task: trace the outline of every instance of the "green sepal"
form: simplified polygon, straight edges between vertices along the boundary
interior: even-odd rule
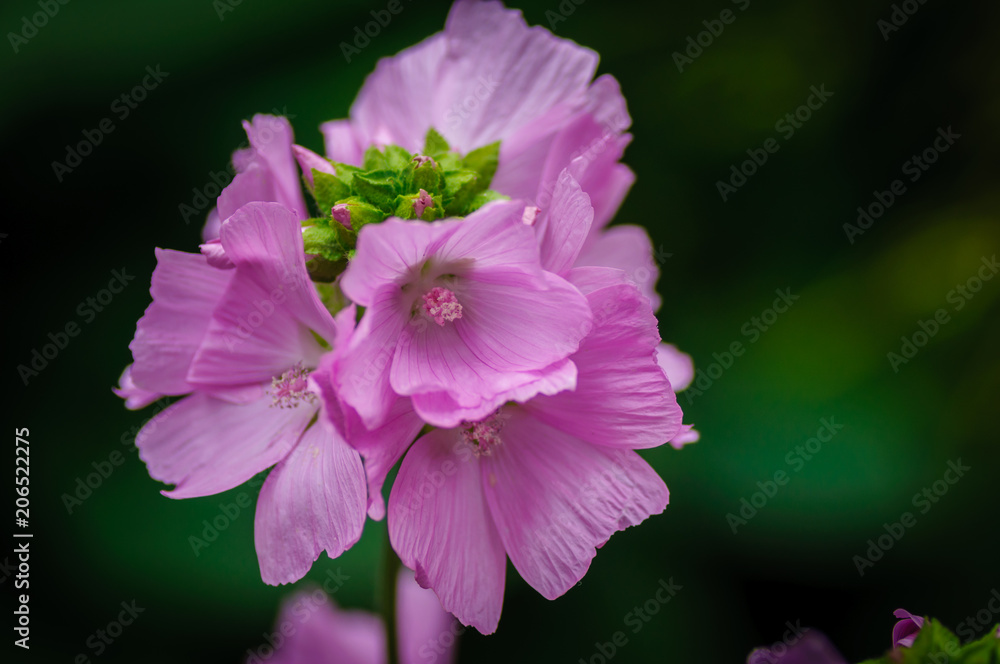
[[[305,253],[319,256],[331,262],[335,262],[344,258],[344,249],[337,230],[327,225],[317,225],[307,227],[303,233],[303,238]]]
[[[346,269],[348,261],[346,257],[337,261],[330,261],[324,258],[317,256],[306,262],[306,267],[313,282],[333,282]]]
[[[404,149],[396,145],[391,144],[386,146],[384,153],[388,170],[401,171],[406,170],[412,159],[412,155]]]
[[[459,216],[473,199],[480,190],[478,186],[479,175],[475,171],[469,170],[445,171],[445,190],[444,197],[445,203],[444,208],[449,216]]]
[[[331,162],[335,169],[338,178],[351,189],[353,186],[353,176],[358,173],[363,173],[364,169],[348,164],[337,162]]]
[[[395,198],[404,192],[405,188],[400,180],[400,175],[394,171],[384,170],[378,170],[366,173],[356,173],[353,178],[353,187],[356,193],[377,207],[387,212],[391,211]]]
[[[463,160],[463,166],[478,173],[480,177],[479,181],[480,191],[484,191],[488,188],[497,169],[500,145],[499,141],[476,149],[466,155]]]
[[[450,152],[450,146],[443,136],[432,127],[427,132],[424,145],[423,154],[429,156],[434,156],[445,153]]]
[[[333,205],[345,198],[351,196],[351,187],[338,176],[312,169],[312,173],[314,182],[313,195],[321,214],[329,215]]]
[[[364,153],[362,168],[365,171],[384,170],[389,168],[388,162],[384,153],[374,146],[370,146]]]
[[[419,194],[410,194],[397,197],[393,216],[409,220],[418,219],[415,212],[415,202],[419,199]],[[445,211],[440,204],[439,197],[432,196],[433,205],[425,207],[422,214],[419,218],[424,221],[431,221],[445,217]]]
[[[437,155],[433,155],[439,166],[444,172],[464,169],[461,156],[455,152],[447,152]]]
[[[351,230],[344,229],[350,236],[349,241],[345,242],[345,246],[353,246],[354,239],[358,231],[362,226],[373,223],[380,223],[388,216],[387,212],[380,209],[370,204],[363,198],[357,196],[353,196],[338,202],[347,205],[351,216]],[[330,224],[340,226],[339,222],[333,221]]]
[[[421,188],[435,196],[443,194],[445,186],[445,181],[443,172],[439,166],[433,166],[428,162],[412,170],[411,183],[406,193],[417,193]]]
[[[494,190],[488,190],[477,194],[476,194],[465,211],[466,215],[471,214],[485,205],[491,202],[499,200],[510,200],[510,197],[499,193]]]

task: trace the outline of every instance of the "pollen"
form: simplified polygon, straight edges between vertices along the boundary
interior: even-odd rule
[[[440,326],[444,326],[446,322],[452,322],[462,317],[463,308],[452,291],[443,287],[435,287],[423,295],[424,309],[427,315]]]
[[[302,363],[298,363],[291,369],[285,372],[281,376],[273,378],[271,387],[272,407],[287,408],[294,408],[304,401],[311,404],[316,402],[317,395],[309,389],[308,380],[309,370],[302,367]]]
[[[463,440],[471,446],[476,456],[489,456],[495,447],[501,444],[500,433],[505,422],[500,408],[492,414],[479,422],[471,423],[465,423],[465,427],[462,431]]]

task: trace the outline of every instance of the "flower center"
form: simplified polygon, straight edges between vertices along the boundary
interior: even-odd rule
[[[476,456],[489,456],[495,447],[501,444],[500,432],[503,428],[505,419],[502,414],[502,406],[488,417],[478,422],[472,423],[464,423],[462,434],[464,441],[471,446]]]
[[[450,322],[462,318],[462,306],[452,291],[446,288],[438,286],[433,288],[422,296],[426,314],[440,326],[444,326],[445,322]]]
[[[302,367],[301,361],[291,369],[285,372],[279,377],[273,377],[271,387],[272,407],[287,408],[295,408],[302,402],[315,403],[317,395],[309,389],[308,380],[309,370]]]

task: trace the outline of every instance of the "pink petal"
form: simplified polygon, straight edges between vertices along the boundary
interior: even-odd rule
[[[569,590],[584,576],[596,552],[614,533],[663,511],[668,501],[668,490],[659,477],[635,452],[588,444],[513,409],[501,432],[502,443],[488,456],[480,457],[483,481],[487,500],[505,549],[521,576],[547,599],[555,599]]]
[[[218,269],[231,269],[235,266],[226,254],[225,249],[217,237],[204,243],[199,246],[201,254],[205,257],[209,265]]]
[[[692,357],[680,351],[673,344],[662,343],[657,346],[657,362],[669,380],[675,392],[683,391],[688,387],[693,379],[695,373]]]
[[[367,428],[373,429],[383,425],[397,397],[390,385],[390,369],[394,352],[401,332],[406,324],[407,316],[399,287],[393,284],[387,284],[376,292],[350,341],[347,349],[339,360],[335,379],[339,397],[357,412]]]
[[[667,442],[678,432],[682,422],[682,413],[670,384],[654,357],[658,342],[657,323],[644,297],[631,285],[619,285],[594,291],[588,295],[595,322],[592,332],[583,341],[579,351],[571,356],[578,369],[577,387],[574,391],[536,398],[524,406],[541,420],[563,431],[595,444],[629,448],[644,448],[657,446]]]
[[[548,290],[538,290],[533,276],[511,272],[477,270],[473,278],[465,279],[458,297],[463,304],[463,317],[444,326],[430,324],[406,326],[403,330],[393,360],[390,378],[393,389],[402,396],[430,392],[446,392],[462,408],[479,408],[502,393],[538,381],[542,371],[563,360],[578,348],[581,339],[590,329],[590,311],[583,296],[569,284],[555,275],[542,273]],[[454,422],[455,415],[437,421],[442,427]],[[428,322],[419,317],[416,322]]]
[[[678,431],[668,443],[676,449],[681,449],[686,445],[700,441],[700,433],[694,429],[694,425],[682,425]]]
[[[304,178],[310,186],[314,185],[312,171],[313,169],[328,174],[335,174],[335,169],[329,161],[312,151],[299,145],[292,145],[293,153],[301,169]]]
[[[336,329],[333,319],[318,297],[305,267],[303,242],[299,223],[288,209],[276,203],[252,203],[243,207],[223,225],[221,238],[228,257],[236,265],[235,276],[215,311],[207,334],[189,372],[188,381],[210,385],[264,382],[302,361],[307,368],[314,367],[323,350],[313,336],[312,331],[331,342],[335,339]]]
[[[186,393],[192,390],[186,379],[190,365],[209,327],[213,311],[225,291],[233,273],[212,268],[203,256],[170,250],[156,249],[157,267],[154,271],[150,290],[153,300],[138,323],[135,336],[130,345],[134,360],[130,376],[136,386],[151,392],[176,395]]]
[[[131,376],[132,365],[128,365],[124,370],[119,379],[119,386],[112,389],[116,395],[126,400],[126,408],[133,410],[141,409],[165,395],[148,391],[138,387],[134,383]]]
[[[453,233],[441,235],[427,250],[434,255],[435,261],[445,265],[469,263],[476,270],[493,267],[512,269],[535,274],[540,273],[539,252],[536,237],[532,228],[523,224],[524,203],[517,201],[498,201],[483,207],[458,224]]]
[[[270,646],[263,640],[254,650],[257,659],[272,664],[381,664],[387,660],[385,627],[378,616],[362,611],[348,611],[341,609],[319,589],[300,591],[284,601],[272,638],[277,642],[280,638],[284,641],[275,648],[271,658],[262,657],[270,652]],[[251,656],[247,664],[256,664],[256,660]]]
[[[570,173],[564,170],[558,177],[549,206],[542,211],[535,225],[535,231],[539,242],[542,267],[548,271],[563,275],[568,272],[575,262],[589,233],[594,214],[590,199]]]
[[[363,468],[360,457],[340,436],[331,425],[321,419],[308,428],[294,448],[269,474],[259,494],[255,519],[255,541],[263,582],[273,585],[291,583],[303,577],[323,550],[333,560],[359,540],[365,519],[366,491]]]
[[[455,660],[457,639],[462,629],[453,616],[443,610],[437,597],[432,590],[421,588],[416,582],[412,570],[402,568],[397,577],[397,626],[401,664],[449,664]]]
[[[282,459],[296,442],[309,421],[315,414],[315,409],[303,407],[291,409],[271,408],[271,399],[266,397],[240,406],[196,392],[159,413],[146,424],[136,437],[136,444],[151,476],[159,481],[177,485],[163,494],[176,499],[209,495],[235,487]]]
[[[367,144],[362,148],[360,140],[352,126],[349,119],[325,122],[319,127],[324,136],[326,155],[330,160],[356,166],[361,166],[363,161],[363,154]]]
[[[463,221],[459,220],[431,223],[390,218],[382,223],[363,226],[359,234],[356,254],[341,279],[341,286],[345,294],[353,301],[363,306],[369,306],[376,290],[388,283],[401,283],[410,279],[414,270],[419,270],[424,261],[428,258],[433,245],[458,230]]]
[[[244,205],[252,202],[269,201],[276,201],[278,197],[273,179],[266,165],[250,160],[244,168],[237,173],[230,184],[224,188],[217,200],[217,214],[223,222]]]
[[[483,496],[479,465],[470,448],[452,431],[436,430],[419,439],[404,458],[389,498],[389,532],[392,545],[406,566],[415,570],[418,583],[435,591],[444,609],[485,634],[494,633],[502,610],[505,568],[504,550]]]
[[[655,284],[659,277],[659,269],[653,257],[652,245],[647,232],[644,228],[632,225],[612,226],[600,234],[595,241],[588,242],[577,260],[576,266],[605,266],[623,270],[630,282],[636,284],[649,300],[654,312],[660,308],[662,301],[655,289]]]
[[[296,215],[296,219],[305,219],[307,210],[302,193],[297,166],[292,150],[294,139],[291,125],[286,118],[263,114],[256,114],[250,122],[244,121],[243,125],[259,163],[266,165],[274,184],[275,201],[282,204]]]
[[[212,208],[212,209],[207,216],[205,223],[202,229],[202,240],[206,243],[218,238],[221,224],[221,220],[217,208]]]

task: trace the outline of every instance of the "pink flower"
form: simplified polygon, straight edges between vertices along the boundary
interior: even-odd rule
[[[465,219],[431,223],[394,219],[361,228],[356,256],[340,281],[344,294],[367,310],[341,362],[337,385],[342,399],[356,410],[369,429],[385,421],[396,395],[411,397],[414,408],[426,422],[439,426],[456,426],[461,420],[483,417],[524,386],[546,380],[549,392],[573,388],[576,370],[566,358],[577,349],[591,322],[586,299],[566,280],[541,268],[534,231],[521,223],[524,205],[513,201],[491,203]]]
[[[415,570],[418,583],[435,590],[444,608],[485,634],[497,628],[503,600],[505,567],[507,556],[524,579],[548,599],[557,598],[583,578],[597,550],[612,534],[665,509],[669,492],[659,476],[632,450],[662,445],[678,432],[682,416],[673,393],[654,356],[659,337],[649,304],[633,286],[623,283],[591,289],[584,274],[575,284],[586,293],[596,324],[571,359],[579,371],[575,389],[504,405],[488,416],[430,432],[416,441],[404,458],[389,498],[389,529],[391,541],[404,564]]]
[[[900,619],[893,628],[892,637],[894,648],[899,647],[911,647],[924,622],[922,617],[913,614],[901,608],[894,611],[894,616]]]
[[[320,414],[319,389],[308,376],[339,337],[349,338],[353,327],[354,307],[347,308],[334,320],[319,299],[306,272],[301,231],[295,214],[277,203],[249,203],[234,213],[221,226],[221,243],[235,269],[219,270],[210,266],[202,255],[160,250],[152,287],[153,302],[139,322],[131,347],[135,361],[122,382],[125,396],[133,396],[137,389],[162,395],[189,395],[158,414],[138,434],[136,443],[152,477],[177,486],[165,495],[182,498],[210,495],[236,486],[274,465],[260,492],[255,521],[255,539],[263,580],[274,585],[300,579],[323,550],[334,558],[359,539],[365,514],[366,493],[362,461],[336,428]]]
[[[501,140],[500,163],[491,188],[511,197],[538,201],[541,207],[547,206],[553,180],[577,157],[581,157],[576,175],[593,198],[601,227],[609,221],[635,179],[630,170],[617,162],[631,137],[621,135],[631,122],[616,79],[606,74],[594,80],[599,55],[540,27],[528,27],[520,11],[505,9],[501,3],[458,0],[451,10],[444,30],[391,58],[383,59],[367,79],[350,111],[350,119],[328,122],[322,126],[329,158],[358,166],[367,146],[394,143],[412,152],[419,152],[430,127],[440,132],[453,148],[463,153]]]
[[[265,647],[251,652],[245,664],[259,664],[266,661],[270,664],[384,664],[388,661],[385,627],[380,617],[361,611],[348,611],[341,609],[318,589],[312,592],[302,591],[289,598],[283,605],[275,630],[275,640],[282,639],[269,658]],[[442,609],[433,592],[420,588],[414,580],[412,572],[404,569],[398,574],[396,592],[396,616],[400,664],[447,664],[454,661],[456,636],[461,633],[453,618]]]

